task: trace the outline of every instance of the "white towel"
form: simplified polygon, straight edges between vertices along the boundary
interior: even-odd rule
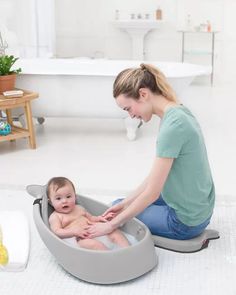
[[[9,258],[8,263],[4,266],[0,266],[0,271],[20,271],[24,270],[27,264],[29,255],[30,243],[30,238],[29,227],[27,218],[23,212],[19,211],[0,211],[0,223],[2,231],[2,240],[3,244],[7,249]]]

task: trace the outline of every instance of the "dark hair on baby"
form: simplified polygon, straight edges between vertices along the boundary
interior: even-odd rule
[[[75,188],[73,184],[68,178],[64,177],[54,177],[52,178],[48,181],[47,186],[46,192],[48,197],[50,197],[50,189],[53,187],[55,187],[56,192],[59,188],[66,186],[64,185],[70,184],[75,192]]]

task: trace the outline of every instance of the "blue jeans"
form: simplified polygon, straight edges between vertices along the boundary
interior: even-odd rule
[[[165,202],[161,196],[154,202],[150,205],[142,212],[136,216],[139,220],[143,222],[149,229],[153,235],[161,236],[173,239],[184,240],[193,238],[201,234],[210,222],[210,217],[205,221],[199,225],[195,226],[190,226],[186,225],[179,220],[176,215],[175,210],[168,206]],[[124,199],[118,199],[113,202],[113,205],[123,200]]]

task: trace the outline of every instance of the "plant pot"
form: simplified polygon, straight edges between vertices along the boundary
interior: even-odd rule
[[[10,74],[12,75],[8,75],[0,76],[0,94],[1,94],[5,91],[14,90],[15,86],[16,76],[16,74]]]

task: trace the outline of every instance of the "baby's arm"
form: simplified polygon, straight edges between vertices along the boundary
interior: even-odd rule
[[[87,234],[87,230],[86,232],[83,228],[63,228],[62,225],[60,218],[57,214],[54,213],[50,215],[49,222],[51,230],[59,237],[62,238],[67,238],[74,237],[74,236],[82,238],[86,238]]]
[[[107,222],[107,220],[102,216],[94,216],[90,214],[90,213],[86,211],[85,213],[86,219],[87,217],[89,221],[94,222]]]

